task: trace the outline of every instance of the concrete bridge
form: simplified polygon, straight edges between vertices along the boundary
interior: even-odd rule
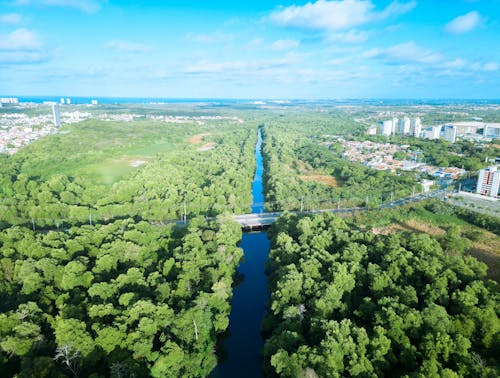
[[[233,219],[239,223],[244,230],[259,230],[268,227],[276,221],[284,212],[265,212],[261,213],[234,215]],[[438,198],[444,200],[449,192],[444,189],[434,191],[407,197],[394,201],[379,205],[379,209],[391,208],[401,206],[408,203],[418,202],[430,198]],[[350,213],[358,211],[365,211],[370,209],[363,207],[355,207],[353,208],[322,209],[303,211],[288,211],[288,213],[300,215],[308,215],[322,213]]]

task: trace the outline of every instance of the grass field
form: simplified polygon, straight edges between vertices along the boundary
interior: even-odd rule
[[[19,152],[14,158],[20,162],[22,172],[30,176],[47,178],[54,174],[64,174],[70,176],[84,176],[99,184],[110,185],[125,177],[134,171],[143,167],[150,161],[159,155],[166,156],[176,153],[182,149],[191,148],[187,138],[206,128],[195,124],[181,125],[145,120],[130,122],[112,122],[92,120],[62,127],[63,133],[52,135],[37,141]]]

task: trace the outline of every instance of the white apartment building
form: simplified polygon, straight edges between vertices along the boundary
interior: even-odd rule
[[[19,102],[18,98],[13,97],[10,97],[6,98],[0,98],[0,103],[7,104],[18,104]]]
[[[384,121],[382,125],[382,135],[391,136],[393,132],[393,121],[391,120],[386,120],[388,121]]]
[[[432,139],[430,140],[438,139],[440,138],[441,126],[431,126],[431,127],[424,129],[421,133],[421,137],[427,139]]]
[[[57,103],[53,103],[52,106],[53,118],[53,122],[55,127],[59,127],[61,123],[60,121],[60,117],[59,106]]]
[[[486,124],[484,128],[484,130],[483,135],[486,137],[496,138],[500,138],[500,125],[498,124]]]
[[[397,117],[394,117],[392,121],[392,135],[395,135],[398,131],[398,129],[399,121]]]
[[[456,141],[457,133],[457,129],[455,126],[449,125],[445,125],[444,128],[444,134],[443,138],[448,141],[452,143],[455,143]]]
[[[415,118],[415,119],[411,121],[411,130],[413,134],[414,137],[419,138],[421,134],[422,130],[422,126],[421,119],[418,117]]]
[[[478,179],[476,192],[479,194],[488,196],[493,197],[498,197],[498,195],[500,184],[500,171],[498,170],[499,166],[492,166],[487,168],[480,170]]]
[[[411,126],[411,122],[409,118],[405,116],[404,118],[399,121],[399,128],[398,132],[401,134],[406,135],[410,134]]]

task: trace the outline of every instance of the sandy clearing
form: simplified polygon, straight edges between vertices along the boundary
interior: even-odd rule
[[[336,188],[340,186],[338,181],[333,177],[328,175],[310,174],[306,174],[308,175],[300,175],[299,178],[303,181],[311,181],[320,183],[328,186],[334,188]]]
[[[202,133],[200,134],[199,134],[189,137],[188,140],[189,143],[194,145],[199,144],[201,143],[204,137],[210,135],[210,133]]]
[[[198,150],[196,151],[207,151],[215,148],[216,144],[217,143],[211,142],[206,144],[205,144],[196,149]]]

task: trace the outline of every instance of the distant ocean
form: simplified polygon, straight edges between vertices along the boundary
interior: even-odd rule
[[[235,99],[211,98],[156,98],[136,97],[132,98],[124,97],[94,97],[50,96],[20,96],[0,95],[0,97],[17,97],[20,102],[42,103],[46,101],[59,102],[61,98],[70,98],[72,104],[90,104],[92,100],[97,100],[99,104],[146,104],[163,103],[167,104],[184,103],[236,104],[278,104],[282,106],[290,106],[302,104],[360,105],[383,106],[405,106],[432,105],[436,106],[445,105],[482,105],[487,104],[500,105],[500,99],[319,99],[315,100],[301,99],[282,100],[280,99]]]
[[[56,102],[59,103],[61,98],[67,99],[68,97],[71,101],[71,104],[90,104],[92,100],[97,100],[99,104],[141,104],[164,103],[198,103],[202,102],[204,103],[208,102],[213,103],[221,102],[228,103],[235,103],[240,102],[243,100],[225,99],[202,99],[164,98],[146,98],[138,97],[134,98],[122,97],[82,97],[74,96],[76,97],[68,96],[6,96],[2,95],[1,97],[17,97],[20,102],[42,103],[46,101]]]

